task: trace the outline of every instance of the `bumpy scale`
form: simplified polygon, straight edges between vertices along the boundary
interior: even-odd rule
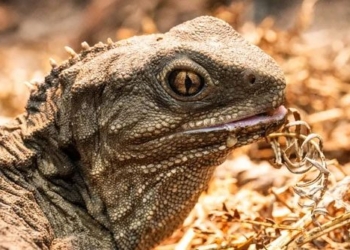
[[[215,167],[223,162],[228,153],[235,148],[252,142],[279,128],[285,119],[286,111],[283,106],[285,83],[283,73],[273,60],[258,48],[248,43],[226,23],[213,17],[200,17],[175,27],[167,33],[135,37],[114,43],[110,40],[105,44],[100,43],[92,47],[83,42],[83,52],[77,53],[67,47],[71,58],[61,65],[51,60],[52,70],[42,83],[33,88],[25,113],[9,124],[0,127],[0,248],[10,249],[15,245],[30,249],[150,249],[172,233],[182,222],[196,202],[199,195],[206,187]]]

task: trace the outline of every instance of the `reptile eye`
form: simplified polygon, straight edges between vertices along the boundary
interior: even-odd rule
[[[194,61],[187,57],[178,55],[178,58],[173,59],[169,61],[169,59],[167,60],[165,65],[162,69],[157,75],[157,79],[167,93],[169,95],[175,100],[181,103],[184,102],[195,102],[196,104],[203,103],[198,101],[200,101],[204,99],[212,93],[218,83],[213,81],[213,80],[206,69],[198,63]]]
[[[177,95],[184,96],[193,96],[199,93],[204,87],[204,79],[198,74],[192,71],[186,70],[174,70],[169,74],[168,79],[168,83],[170,87]]]

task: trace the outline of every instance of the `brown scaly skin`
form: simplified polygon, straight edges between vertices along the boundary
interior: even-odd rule
[[[215,167],[224,161],[228,153],[235,148],[252,142],[277,129],[284,122],[284,113],[276,118],[254,124],[244,123],[237,127],[226,125],[233,121],[274,110],[283,103],[285,83],[283,74],[274,61],[257,47],[249,44],[227,24],[220,20],[210,17],[201,17],[175,27],[169,33],[136,37],[115,43],[96,45],[83,51],[61,65],[53,68],[51,72],[31,95],[25,113],[10,124],[0,127],[0,249],[9,249],[15,245],[28,249],[150,249],[172,233],[182,222],[196,202],[199,195],[206,187]]]

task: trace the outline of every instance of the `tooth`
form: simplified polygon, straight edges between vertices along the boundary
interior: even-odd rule
[[[195,126],[194,122],[191,122],[188,124],[190,128],[194,128]]]
[[[203,122],[201,121],[197,121],[196,124],[197,127],[199,127],[203,126]]]
[[[233,147],[234,146],[235,146],[238,141],[236,136],[232,135],[229,135],[226,142],[226,146],[229,148]]]
[[[221,116],[217,119],[221,122],[224,122],[226,120]]]
[[[203,124],[204,122],[204,126],[208,126],[212,123],[211,122],[209,118],[205,119],[204,118]]]

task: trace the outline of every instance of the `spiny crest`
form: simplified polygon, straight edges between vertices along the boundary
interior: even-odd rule
[[[82,46],[83,50],[87,50],[90,49],[90,45],[85,41],[81,43],[81,48]]]
[[[38,86],[39,82],[35,80],[30,80],[32,81],[25,81],[24,84],[28,87],[30,91],[34,91],[38,89]]]
[[[101,42],[99,42],[92,47],[85,41],[81,43],[82,51],[78,53],[74,51],[74,49],[68,46],[63,47],[70,56],[70,59],[74,59],[80,56],[85,52],[85,53],[90,51],[91,52],[98,52],[103,48],[102,50],[106,50],[111,49],[114,43],[111,38],[108,38],[107,40],[107,44],[105,44]]]
[[[111,40],[108,40],[108,44],[99,43],[94,46],[90,47],[88,43],[84,41],[81,45],[82,49],[78,54],[70,47],[66,46],[65,49],[71,57],[59,65],[54,59],[50,58],[49,60],[51,67],[51,73],[44,78],[46,79],[42,82],[33,81],[24,83],[31,91],[30,97],[26,107],[27,114],[31,125],[27,125],[26,135],[32,135],[36,133],[40,133],[52,123],[57,109],[55,101],[58,98],[57,93],[62,93],[56,89],[61,87],[59,86],[64,86],[68,83],[71,82],[77,72],[76,71],[73,66],[80,62],[88,62],[100,54],[116,47]]]
[[[93,46],[91,46],[85,41],[81,43],[82,50],[78,53],[72,48],[68,46],[63,47],[69,55],[70,57],[67,61],[63,62],[59,67],[56,61],[51,58],[50,59],[50,64],[53,70],[58,68],[60,72],[61,71],[68,68],[72,66],[78,62],[82,61],[87,58],[87,61],[99,55],[99,54],[116,47],[115,43],[113,42],[111,38],[108,38],[106,44],[99,42]]]
[[[52,68],[52,69],[56,68],[58,64],[57,63],[53,58],[50,58],[49,61]]]
[[[108,39],[107,37],[107,43],[108,45],[112,45],[113,44],[113,40],[109,37]]]
[[[79,55],[71,48],[72,47],[66,46],[64,47],[66,51],[71,57],[72,58],[76,57],[77,56]]]
[[[100,42],[91,47],[86,41],[81,43],[82,50],[78,53],[72,48],[66,45],[64,48],[71,58],[63,62],[59,65],[54,59],[50,58],[49,62],[51,66],[51,73],[49,76],[56,78],[60,75],[62,71],[67,69],[75,65],[76,63],[84,61],[87,62],[94,58],[100,54],[116,47],[115,43],[113,42],[111,38],[108,38],[106,44]],[[31,90],[35,88],[32,83],[26,82],[26,84]],[[48,85],[47,88],[52,87],[50,83],[45,80],[46,83],[49,83],[49,87]]]

